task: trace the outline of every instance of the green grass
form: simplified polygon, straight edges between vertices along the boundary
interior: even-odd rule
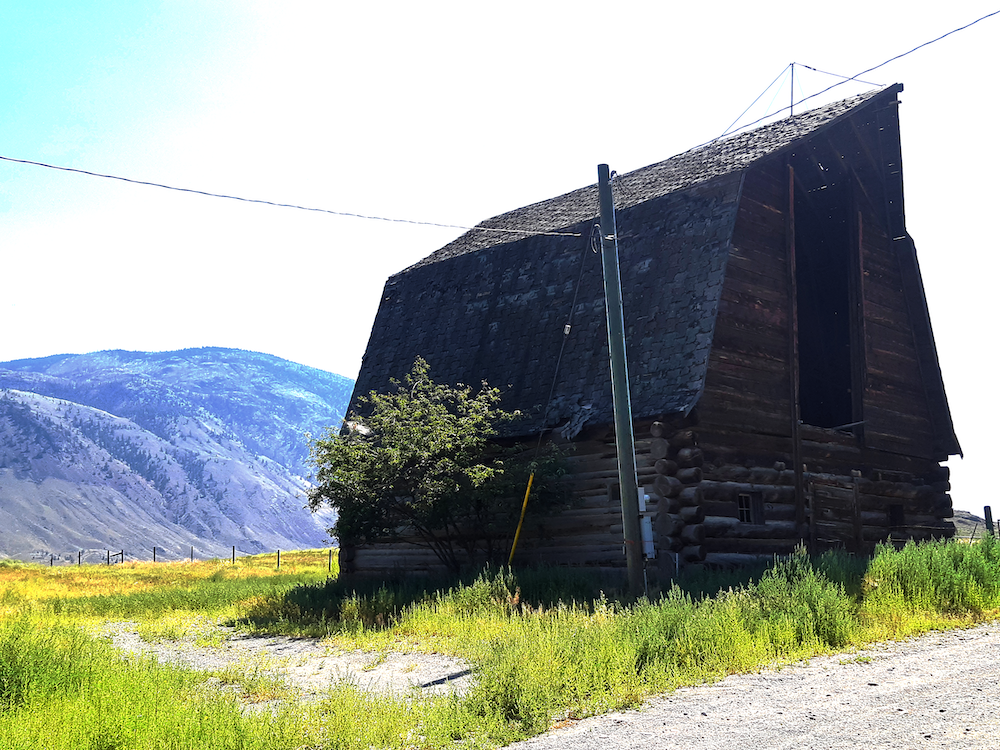
[[[79,628],[40,623],[36,618],[20,617],[4,621],[0,627],[0,737],[4,750],[44,748],[92,748],[96,750],[122,750],[134,748],[257,748],[294,747],[307,732],[306,717],[289,706],[270,714],[246,715],[237,699],[212,691],[202,674],[156,665],[149,660],[123,661],[110,646],[85,635]]]
[[[316,570],[283,573],[259,567],[260,575],[240,574],[220,564],[145,587],[138,571],[131,594],[125,585],[109,586],[109,593],[80,595],[67,583],[30,583],[46,569],[13,571],[19,576],[0,596],[0,747],[38,750],[164,748],[390,748],[489,747],[539,733],[559,721],[630,706],[652,694],[818,654],[850,650],[877,640],[906,637],[933,629],[971,625],[1000,614],[1000,543],[989,537],[972,545],[940,542],[880,547],[871,562],[836,552],[812,560],[801,551],[766,568],[691,577],[652,600],[624,603],[592,589],[588,578],[571,571],[490,571],[454,585],[410,582],[397,586],[347,587]],[[320,701],[302,706],[286,699],[291,692],[260,669],[201,673],[119,658],[106,643],[85,634],[80,625],[102,620],[136,619],[147,640],[199,637],[211,622],[225,622],[252,631],[323,635],[340,647],[370,649],[372,665],[393,648],[438,651],[461,655],[473,664],[477,680],[466,696],[373,696],[341,683]]]

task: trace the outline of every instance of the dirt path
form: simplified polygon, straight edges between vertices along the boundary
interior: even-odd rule
[[[467,663],[454,657],[437,654],[416,653],[340,651],[326,645],[320,639],[246,635],[220,626],[213,628],[220,645],[196,646],[193,638],[146,643],[136,633],[134,623],[114,623],[107,626],[105,632],[115,647],[126,654],[153,655],[161,662],[178,664],[205,671],[231,671],[249,674],[264,674],[284,680],[304,698],[317,697],[333,684],[346,680],[365,690],[404,693],[415,689],[427,693],[445,693],[451,690],[464,691],[472,680]]]
[[[1000,749],[1000,624],[995,623],[969,630],[937,633],[899,643],[882,645],[852,654],[812,659],[808,664],[748,675],[731,676],[720,683],[678,690],[674,694],[652,700],[640,710],[594,717],[512,746],[518,750],[615,750],[640,747],[644,750],[763,750],[958,748],[988,750]]]

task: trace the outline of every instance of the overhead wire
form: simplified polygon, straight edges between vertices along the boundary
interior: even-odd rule
[[[0,160],[43,167],[50,169],[115,180],[123,182],[212,197],[300,210],[330,214],[338,216],[388,222],[467,230],[477,230],[487,232],[530,235],[581,237],[582,233],[542,231],[477,226],[473,227],[461,225],[415,220],[385,217],[333,210],[238,196],[175,186],[75,168],[16,158],[0,155]]]
[[[890,63],[907,56],[921,49],[944,39],[954,34],[969,28],[989,18],[1000,14],[1000,9],[987,14],[963,26],[954,29],[919,45],[907,51],[890,58],[878,64],[849,77],[843,77],[844,79],[816,93],[806,97],[776,111],[740,127],[736,132],[744,130],[802,103],[815,98],[839,86],[855,81],[862,83],[867,83],[860,80],[860,77],[881,68]],[[732,124],[724,133],[695,147],[696,148],[713,143],[729,134]],[[764,94],[771,87],[769,86],[758,98]],[[744,112],[748,111],[753,105],[752,103]]]
[[[803,68],[819,73],[833,77],[844,79],[846,81],[851,80],[855,80],[860,83],[867,85],[878,87],[883,85],[883,84],[862,80],[856,77],[850,77],[839,74],[821,70],[811,66],[801,63],[795,62],[790,65],[796,65]]]
[[[0,160],[114,180],[123,182],[212,197],[359,219],[463,230],[468,231],[474,230],[505,234],[580,237],[581,233],[544,231],[480,226],[472,226],[370,215],[232,195],[170,185],[31,160],[21,159],[0,155]],[[797,64],[810,70],[844,79],[816,93],[793,102],[789,105],[740,127],[735,133],[750,127],[823,94],[837,87],[853,81],[874,86],[878,85],[861,79],[860,77],[957,33],[999,14],[997,10],[974,20],[858,73],[853,76],[843,76],[798,63],[791,63],[775,78],[721,135],[694,147],[699,148],[714,142],[728,135],[734,126],[786,72],[789,67]]]

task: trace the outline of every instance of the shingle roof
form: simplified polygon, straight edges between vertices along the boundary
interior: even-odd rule
[[[757,160],[775,153],[810,135],[882,93],[901,88],[897,85],[874,90],[751,130],[710,142],[663,161],[619,176],[625,189],[616,199],[618,210],[745,169]],[[596,184],[493,217],[480,223],[477,227],[532,232],[556,232],[593,217],[599,212]],[[474,228],[404,271],[510,241],[511,235]]]
[[[602,275],[598,256],[590,251],[592,227],[598,214],[597,186],[590,186],[486,220],[479,227],[579,233],[579,237],[534,234],[513,240],[510,235],[473,229],[426,258],[388,280],[354,394],[387,390],[389,377],[402,378],[418,355],[429,361],[432,377],[442,382],[488,383],[503,389],[505,408],[521,410],[524,416],[510,431],[524,436],[584,414],[591,423],[611,423],[612,405]],[[638,417],[689,411],[702,392],[745,168],[765,157],[773,156],[885,93],[895,97],[896,87],[864,94],[693,149],[670,159],[621,176],[624,189],[618,199],[617,222],[633,414]],[[552,408],[542,417],[563,343]],[[573,326],[564,343],[564,326],[571,317]]]

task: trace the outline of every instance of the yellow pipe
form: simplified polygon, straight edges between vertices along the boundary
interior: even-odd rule
[[[529,476],[519,521],[508,560],[508,566],[510,566],[517,546],[523,523],[534,475],[533,471]]]

